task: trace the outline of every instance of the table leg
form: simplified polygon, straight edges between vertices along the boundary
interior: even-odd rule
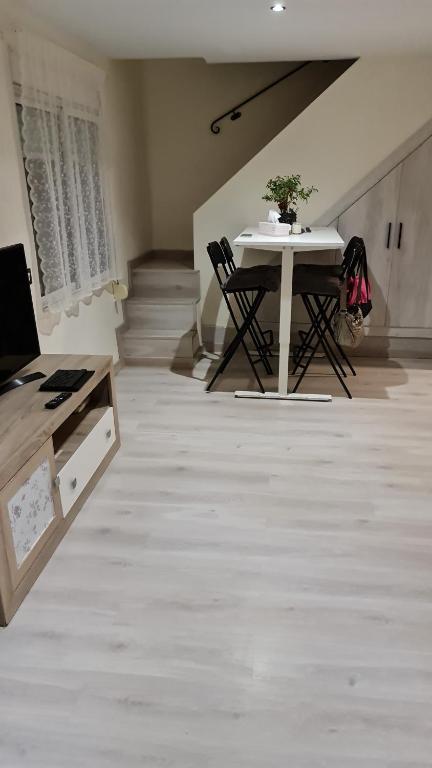
[[[287,246],[282,253],[282,270],[281,281],[280,304],[279,343],[279,360],[278,393],[285,396],[288,392],[288,379],[289,353],[291,329],[292,286],[293,264],[293,249]]]

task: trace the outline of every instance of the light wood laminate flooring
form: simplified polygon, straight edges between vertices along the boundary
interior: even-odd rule
[[[4,768],[424,768],[432,765],[432,361],[356,361],[360,374],[352,386],[355,400],[346,400],[331,377],[313,376],[306,382],[311,391],[333,391],[337,396],[332,404],[235,400],[228,390],[248,386],[243,373],[228,376],[214,395],[203,392],[202,365],[192,375],[156,368],[123,368],[117,380],[123,446],[9,627],[0,631],[0,765]]]

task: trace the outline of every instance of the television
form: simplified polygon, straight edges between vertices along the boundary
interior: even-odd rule
[[[11,381],[14,375],[40,355],[40,349],[30,287],[30,279],[26,263],[24,247],[21,243],[11,246],[0,248],[0,394],[36,378],[41,378],[43,374],[31,374]]]

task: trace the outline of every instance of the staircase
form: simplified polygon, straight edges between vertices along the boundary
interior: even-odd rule
[[[200,296],[200,285],[199,272],[193,268],[193,251],[165,251],[155,250],[146,255],[139,261],[134,263],[130,270],[130,296],[124,304],[125,325],[119,335],[120,354],[126,364],[144,364],[157,363],[182,367],[189,367],[193,362],[199,348],[197,328],[197,307]]]

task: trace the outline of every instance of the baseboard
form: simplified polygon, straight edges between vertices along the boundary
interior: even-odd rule
[[[124,366],[125,368],[125,364],[123,359],[119,358],[120,359],[113,364],[114,375],[117,375]]]
[[[392,358],[432,358],[432,338],[420,336],[401,337],[401,329],[387,329],[380,336],[374,328],[373,333],[367,334],[361,345],[356,349],[349,352],[350,356]],[[226,327],[202,325],[203,347],[209,352],[220,355],[234,337],[234,328],[230,326]],[[292,344],[296,345],[299,341],[298,333],[300,329],[307,329],[307,325],[294,324],[292,334]],[[278,328],[276,324],[270,323],[263,323],[264,328],[271,328],[274,333],[276,350],[278,341]],[[409,329],[408,334],[414,329]]]
[[[414,337],[406,338],[391,336],[379,336],[367,335],[358,348],[349,352],[350,356],[389,358],[397,359],[398,358],[425,359],[432,358],[432,338],[418,338]]]
[[[123,340],[123,333],[129,328],[129,324],[126,320],[122,320],[124,321],[115,329],[119,359],[114,365],[114,371],[115,375],[124,367]]]

